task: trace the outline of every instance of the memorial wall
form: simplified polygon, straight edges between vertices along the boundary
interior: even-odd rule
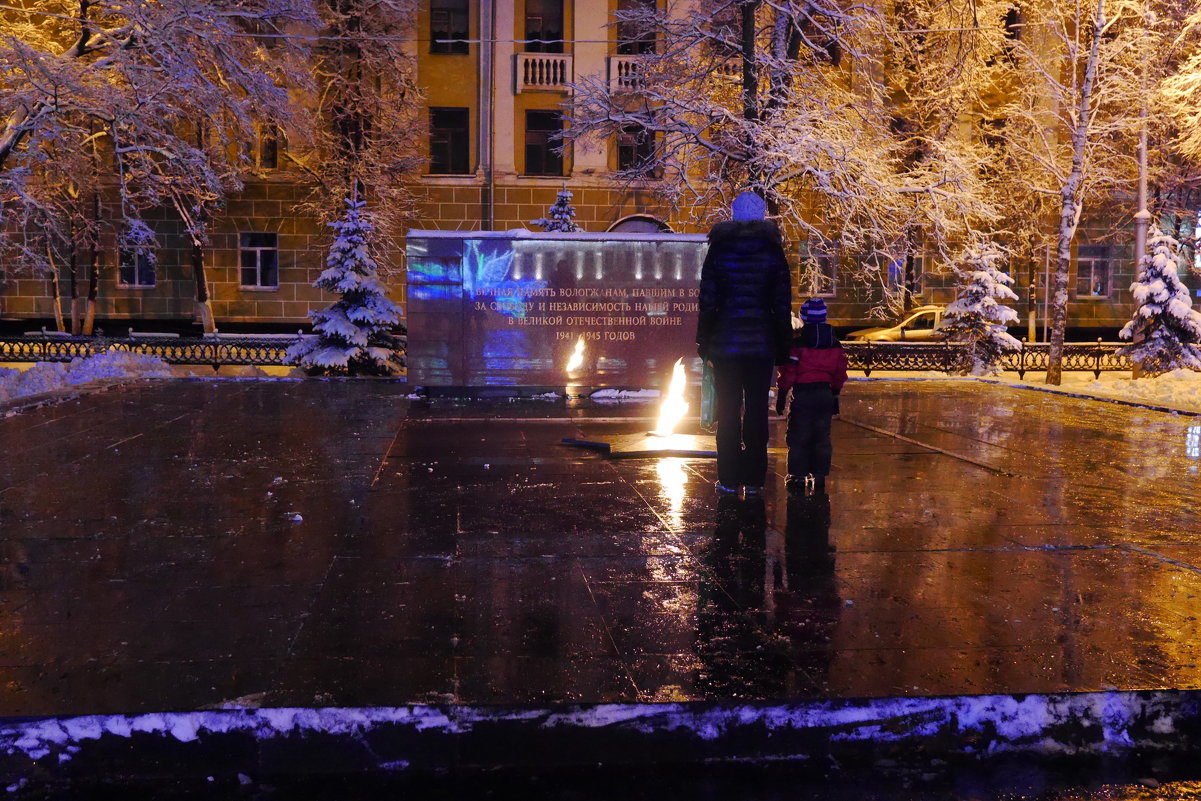
[[[572,234],[412,231],[407,236],[408,306],[407,310],[409,383],[424,386],[526,386],[659,387],[669,380],[673,363],[682,356],[693,380],[699,380],[700,363],[694,348],[700,271],[707,243],[703,235],[651,234]]]

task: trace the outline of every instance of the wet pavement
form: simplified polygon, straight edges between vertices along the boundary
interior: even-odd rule
[[[595,440],[651,428],[654,406],[574,403],[409,401],[402,385],[381,381],[167,381],[133,385],[0,419],[0,716],[122,713],[246,706],[380,706],[413,703],[513,704],[910,696],[1201,687],[1197,616],[1201,606],[1201,523],[1194,496],[1201,459],[1201,419],[991,385],[932,381],[855,381],[844,393],[829,496],[789,499],[783,488],[784,452],[775,450],[764,504],[717,503],[710,459],[611,459],[558,444],[565,437]]]

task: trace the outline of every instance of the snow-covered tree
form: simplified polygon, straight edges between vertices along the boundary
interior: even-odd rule
[[[991,121],[986,110],[995,96],[1007,50],[1007,22],[1013,7],[1011,0],[897,0],[883,21],[880,46],[888,68],[881,71],[891,132],[899,153],[897,167],[901,193],[909,208],[905,235],[890,252],[890,271],[880,270],[875,278],[885,291],[880,310],[889,318],[909,310],[916,287],[921,285],[926,260],[937,266],[952,261],[964,242],[995,231],[1001,196],[990,186],[996,173],[995,154],[984,135]],[[928,260],[915,258],[925,252],[936,256]]]
[[[999,268],[1007,257],[993,242],[983,242],[968,247],[952,269],[960,284],[956,300],[947,307],[941,327],[950,342],[967,343],[969,352],[969,361],[964,370],[974,375],[996,374],[1000,371],[1000,361],[1004,353],[1019,349],[1021,343],[1006,332],[1006,326],[1017,323],[1019,315],[1002,301],[1018,299],[1010,287],[1014,280]]]
[[[1188,289],[1179,279],[1181,263],[1178,241],[1153,226],[1148,244],[1149,252],[1142,261],[1137,279],[1130,287],[1138,306],[1133,317],[1119,333],[1121,339],[1133,341],[1118,352],[1134,361],[1145,372],[1156,374],[1180,368],[1201,370],[1201,313],[1193,309]]]
[[[1,243],[30,253],[20,232],[30,232],[29,220],[57,218],[72,201],[59,195],[78,183],[79,163],[91,158],[104,165],[105,185],[114,185],[120,209],[137,218],[143,210],[173,209],[198,249],[204,246],[206,213],[241,185],[245,143],[254,139],[257,125],[302,128],[308,117],[297,114],[291,92],[303,92],[312,82],[301,50],[286,32],[289,27],[318,25],[310,0],[246,0],[234,4],[212,0],[32,0],[0,8],[0,173],[0,224],[6,232],[19,232]],[[194,262],[199,315],[209,320],[203,264]],[[74,239],[64,249],[91,248],[87,240]],[[87,198],[84,207],[111,199]]]
[[[1011,101],[998,111],[1003,120],[1009,175],[1005,196],[1016,212],[1038,221],[1040,210],[1053,208],[1057,224],[1051,239],[1056,250],[1050,295],[1049,355],[1046,382],[1060,384],[1072,246],[1086,205],[1111,199],[1116,190],[1130,191],[1134,187],[1139,116],[1147,91],[1143,70],[1148,50],[1158,40],[1148,23],[1147,4],[1130,0],[1042,0],[1021,7],[1021,32],[1012,39],[1013,74],[1007,87]]]
[[[797,4],[762,0],[671,0],[666,3],[625,3],[616,11],[619,42],[652,43],[630,58],[620,79],[612,83],[603,76],[582,76],[575,84],[565,137],[587,147],[592,140],[620,135],[637,137],[645,152],[620,173],[641,191],[652,190],[679,218],[699,226],[727,217],[731,199],[748,187],[758,190],[791,238],[809,242],[815,250],[840,250],[844,274],[863,266],[865,273],[892,261],[913,242],[962,238],[968,225],[987,216],[993,202],[977,178],[981,150],[961,147],[956,116],[967,102],[955,97],[902,131],[891,111],[896,99],[912,89],[915,110],[935,92],[934,76],[954,74],[956,90],[969,99],[966,88],[982,82],[957,64],[986,62],[985,48],[973,49],[981,37],[968,30],[960,38],[974,56],[930,34],[920,73],[922,91],[890,81],[901,46],[922,47],[913,36],[905,45],[896,41],[903,27],[871,6],[822,0]],[[943,30],[972,27],[975,8],[997,3],[951,2],[957,9],[918,22]],[[938,54],[943,67],[930,63]]]
[[[1201,10],[1194,10],[1177,26],[1178,36],[1175,42],[1183,46],[1176,48],[1181,57],[1160,83],[1157,99],[1163,108],[1177,121],[1179,129],[1177,145],[1180,152],[1191,159],[1201,159]]]
[[[574,222],[576,211],[571,202],[573,195],[565,186],[557,194],[555,202],[549,209],[546,217],[531,221],[531,224],[542,227],[544,231],[553,232],[582,232],[582,228]]]
[[[576,82],[565,137],[575,141],[635,134],[646,144],[647,155],[622,170],[623,177],[653,189],[677,216],[703,226],[729,216],[730,201],[743,189],[754,188],[768,201],[770,211],[814,242],[836,237],[851,251],[869,228],[877,234],[894,219],[899,199],[887,192],[894,158],[878,87],[867,70],[851,86],[841,65],[866,53],[864,43],[875,16],[859,5],[845,12],[839,3],[768,3],[733,0],[673,0],[662,7],[654,3],[631,3],[616,11],[618,30],[632,41],[654,41],[654,50],[638,54],[628,76],[615,87],[603,76],[583,76]],[[819,221],[807,214],[806,192],[813,191],[828,214]]]
[[[300,365],[315,374],[392,375],[403,369],[402,342],[392,331],[400,321],[401,309],[386,296],[386,290],[378,277],[378,269],[370,251],[373,226],[364,217],[365,200],[346,200],[347,209],[343,218],[330,224],[335,233],[325,269],[314,283],[316,287],[340,294],[340,299],[329,307],[310,313],[315,335],[303,337],[287,351],[286,361]]]

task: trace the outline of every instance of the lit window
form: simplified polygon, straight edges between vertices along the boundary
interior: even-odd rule
[[[1104,298],[1110,296],[1110,247],[1103,245],[1080,245],[1078,248],[1076,298]]]
[[[917,294],[921,292],[924,279],[924,253],[914,253],[891,261],[888,266],[888,280],[891,287],[898,289],[902,288],[910,293]]]
[[[120,286],[134,288],[154,287],[156,283],[156,275],[154,254],[144,249],[133,250],[124,248],[119,251],[119,261],[118,278]]]
[[[809,297],[830,297],[836,295],[837,281],[837,255],[829,252],[809,250],[806,253],[803,249],[800,259],[802,267],[802,282],[800,286],[804,288],[799,294]]]
[[[277,233],[255,232],[241,232],[239,236],[240,264],[240,283],[241,287],[260,288],[278,288],[278,237]]]

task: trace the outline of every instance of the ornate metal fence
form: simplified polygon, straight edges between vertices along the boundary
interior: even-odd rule
[[[44,335],[0,336],[0,361],[35,361],[66,362],[116,349],[156,356],[171,364],[190,365],[210,365],[216,368],[222,365],[284,365],[285,352],[296,338],[291,336],[218,335],[195,338],[141,335],[123,337],[85,336],[63,336],[50,333]]]
[[[852,370],[861,370],[869,377],[873,371],[921,371],[962,372],[967,368],[969,356],[966,345],[953,343],[849,342],[844,344]],[[1130,371],[1133,363],[1115,352],[1124,344],[1098,341],[1094,343],[1064,343],[1062,369],[1068,371],[1092,371],[1097,378],[1104,371]],[[1021,350],[1006,355],[1002,361],[1003,369],[1018,372],[1020,378],[1028,371],[1043,371],[1047,368],[1049,343],[1023,343]]]
[[[295,338],[291,336],[218,335],[197,338],[136,335],[121,337],[102,337],[66,336],[48,333],[42,335],[0,336],[0,362],[66,362],[115,349],[154,355],[171,364],[220,366],[225,365],[285,365],[284,354]],[[966,345],[948,343],[848,342],[844,344],[852,368],[870,376],[873,371],[923,371],[956,372],[964,370],[968,362]],[[1099,377],[1101,371],[1129,371],[1133,364],[1115,353],[1122,343],[1106,343],[1099,340],[1095,343],[1064,343],[1063,370],[1091,371]],[[1022,349],[1004,357],[1003,367],[1024,376],[1025,372],[1046,370],[1049,345],[1045,343],[1023,343]]]

